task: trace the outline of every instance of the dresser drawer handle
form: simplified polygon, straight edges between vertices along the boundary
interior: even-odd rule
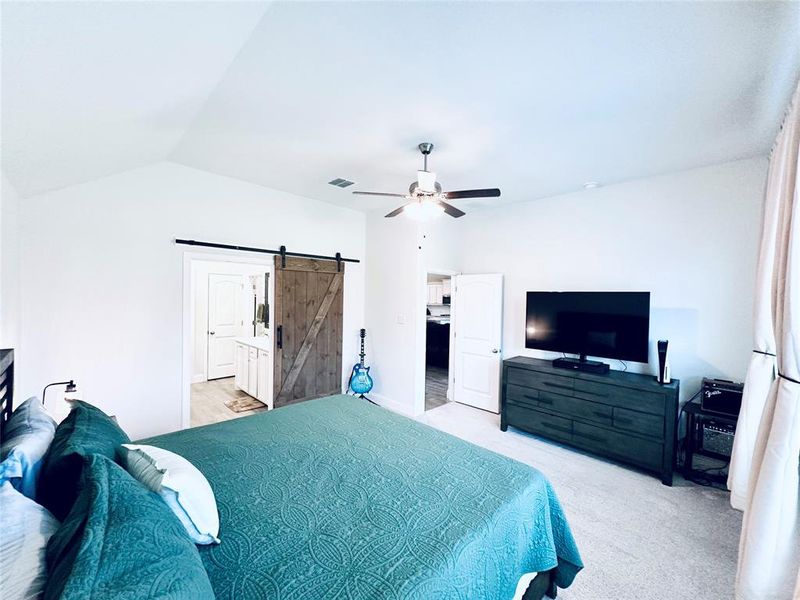
[[[563,389],[571,390],[572,388],[571,386],[545,381],[544,384],[545,385],[556,388]]]
[[[541,421],[542,426],[558,431],[571,434],[572,432],[571,428],[557,425],[550,423],[546,421]]]
[[[525,395],[525,397],[531,400],[533,400],[543,404],[548,404],[552,405],[554,401],[552,399],[546,398],[542,398],[534,396],[529,395]]]
[[[575,432],[575,434],[592,441],[601,442],[607,442],[604,438],[590,434],[586,433],[579,432]]]

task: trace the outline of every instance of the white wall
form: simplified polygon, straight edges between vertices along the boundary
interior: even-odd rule
[[[413,322],[413,312],[415,297],[415,279],[419,257],[417,227],[413,222],[403,218],[385,219],[376,215],[369,215],[367,222],[366,242],[370,259],[366,267],[367,292],[366,297],[366,350],[367,354],[366,363],[372,366],[371,371],[375,384],[370,397],[379,403],[409,414],[413,412],[410,402],[414,387],[414,365],[413,356],[416,332]]]
[[[682,380],[682,398],[695,391],[702,376],[719,376],[743,381],[752,343],[752,302],[761,207],[767,166],[766,158],[755,158],[487,210],[473,210],[462,218],[428,226],[426,244],[434,256],[422,262],[442,260],[462,272],[504,273],[504,358],[520,355],[547,356],[524,348],[525,291],[531,290],[651,290],[651,340],[670,339],[672,375]],[[395,324],[395,314],[412,312],[415,301],[410,292],[415,265],[404,259],[398,276],[372,278],[398,264],[398,254],[419,252],[412,225],[370,217],[367,241],[368,254],[367,321],[376,347],[373,359],[377,390],[391,403],[413,410],[413,382],[421,376],[413,364],[415,338],[407,328]],[[629,370],[654,373],[654,366],[629,364]],[[611,368],[621,368],[614,360]]]
[[[192,260],[191,267],[192,321],[193,323],[191,340],[192,354],[192,383],[207,381],[208,321],[208,277],[210,273],[233,275],[238,275],[242,277],[243,283],[248,275],[263,275],[268,272],[272,278],[273,269],[271,256],[265,254],[262,259],[264,263],[260,266],[241,262],[231,262]],[[245,286],[240,297],[241,308],[244,322],[241,336],[253,336],[252,321],[252,290]],[[270,306],[274,305],[270,296]]]
[[[17,350],[15,360],[19,364],[20,357],[19,348],[21,322],[20,317],[20,297],[19,280],[20,262],[18,229],[19,225],[19,199],[16,191],[3,175],[0,184],[0,348],[13,348]]]
[[[425,309],[427,300],[426,271],[454,271],[458,264],[458,248],[453,237],[458,230],[455,224],[442,219],[423,226],[401,216],[389,220],[378,214],[369,214],[367,222],[367,246],[368,250],[366,307],[367,337],[367,363],[372,365],[375,386],[371,397],[379,403],[405,414],[416,414],[424,404],[424,360]]]
[[[376,399],[401,411],[415,413],[414,399],[424,379],[417,351],[422,342],[416,311],[424,311],[426,269],[501,273],[505,274],[504,357],[534,353],[523,348],[525,290],[651,290],[653,311],[650,337],[671,339],[673,374],[683,380],[686,394],[703,374],[742,379],[751,345],[753,283],[766,159],[752,159],[494,209],[475,211],[458,220],[444,219],[421,228],[405,219],[370,215],[367,220],[360,213],[166,162],[21,201],[20,209],[22,346],[28,359],[20,371],[21,395],[37,393],[46,382],[75,377],[85,398],[116,414],[135,438],[180,427],[183,257],[187,249],[173,244],[175,236],[198,239],[329,254],[337,251],[369,262],[347,266],[343,379],[357,357],[359,326],[367,326],[367,362],[373,365]],[[3,230],[7,219],[4,193]],[[7,238],[3,235],[4,264]]]
[[[525,292],[529,290],[614,290],[651,292],[650,340],[670,339],[672,376],[682,379],[682,397],[695,391],[703,375],[743,380],[752,344],[753,295],[761,211],[767,164],[766,159],[752,159],[652,178],[547,199],[465,217],[462,251],[463,269],[478,272],[499,271],[505,273],[504,330],[504,356],[549,354],[524,349]],[[651,348],[651,365],[628,364],[631,370],[656,373],[657,355]]]
[[[288,250],[364,258],[364,216],[357,212],[171,163],[159,164],[22,200],[21,227],[23,344],[27,359],[19,377],[23,393],[38,393],[46,382],[74,377],[86,399],[117,415],[121,424],[133,438],[178,429],[181,422],[183,311],[184,255],[199,249],[174,245],[175,237],[272,248],[285,244]],[[347,264],[344,303],[344,357],[357,356],[358,330],[364,323],[364,264]]]

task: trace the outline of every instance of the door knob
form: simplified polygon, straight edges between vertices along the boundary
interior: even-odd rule
[[[496,353],[495,354],[499,353],[499,349],[494,348],[493,350],[492,348],[492,353]]]
[[[210,331],[209,334],[211,335],[215,335],[215,332],[214,331]]]

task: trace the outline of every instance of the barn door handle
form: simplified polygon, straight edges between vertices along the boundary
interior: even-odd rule
[[[280,325],[276,327],[276,346],[278,349],[282,349],[282,325]]]

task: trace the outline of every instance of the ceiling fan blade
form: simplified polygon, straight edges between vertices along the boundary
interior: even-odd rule
[[[405,208],[408,204],[406,204],[402,206],[385,215],[385,218],[391,218],[396,216],[402,213]]]
[[[377,192],[361,191],[353,191],[352,193],[356,195],[368,195],[390,197],[399,197],[403,198],[407,196],[406,194],[390,193]]]
[[[448,199],[475,198],[488,197],[499,197],[501,194],[500,190],[496,188],[492,188],[488,189],[480,189],[456,191],[451,191],[444,194]]]
[[[457,218],[465,215],[466,213],[455,207],[442,201],[438,201],[438,204],[443,207],[445,213],[449,216]]]

